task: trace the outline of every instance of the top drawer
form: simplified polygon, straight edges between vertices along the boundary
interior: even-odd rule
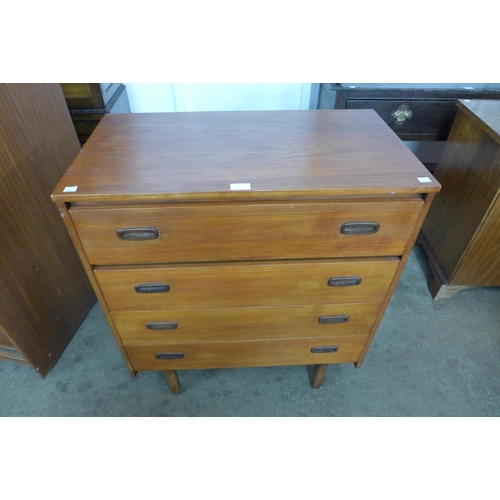
[[[374,109],[379,115],[402,140],[422,140],[427,138],[434,140],[446,140],[457,112],[456,101],[450,100],[436,100],[432,101],[418,100],[369,100],[354,99],[346,101],[346,109]]]
[[[90,263],[96,265],[189,262],[318,258],[402,255],[423,203],[420,198],[392,200],[316,203],[312,202],[263,204],[185,204],[142,207],[72,207],[70,213]]]

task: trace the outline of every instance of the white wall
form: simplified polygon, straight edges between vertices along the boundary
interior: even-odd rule
[[[311,84],[294,83],[290,84],[232,84],[171,84],[125,83],[132,113],[145,112],[205,111],[256,110],[288,110],[309,109],[309,105],[311,93]]]
[[[131,110],[134,113],[145,112],[166,112],[177,111],[173,84],[129,83],[125,83],[126,88]]]

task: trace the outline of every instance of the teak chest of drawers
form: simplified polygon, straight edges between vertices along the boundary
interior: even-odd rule
[[[106,115],[51,195],[59,208],[132,375],[141,370],[165,370],[171,391],[178,394],[180,387],[176,370],[260,366],[315,365],[311,386],[319,387],[329,363],[352,362],[361,365],[434,196],[441,186],[373,110],[318,110]]]

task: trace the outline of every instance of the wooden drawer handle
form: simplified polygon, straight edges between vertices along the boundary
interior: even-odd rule
[[[159,235],[158,229],[154,228],[141,227],[139,228],[122,228],[117,230],[117,233],[120,239],[129,241],[150,240],[157,239]]]
[[[345,323],[349,320],[349,316],[350,315],[347,314],[343,315],[337,315],[325,316],[319,317],[318,322],[318,323],[325,324],[334,324]]]
[[[180,352],[164,352],[162,353],[156,353],[156,358],[162,360],[178,359],[182,359],[184,357],[184,353]]]
[[[147,284],[138,284],[133,287],[137,293],[147,293],[145,294],[154,293],[165,293],[170,291],[170,285],[163,283],[151,283]]]
[[[380,224],[376,222],[348,222],[343,224],[342,225],[340,231],[342,234],[351,235],[358,235],[371,234],[375,233],[379,230]]]
[[[146,327],[151,330],[166,330],[177,329],[179,325],[175,322],[148,322],[150,323],[146,323]]]
[[[313,353],[330,353],[339,351],[337,346],[317,346],[312,348],[311,348],[310,352]]]
[[[361,284],[362,278],[360,277],[351,276],[347,276],[345,277],[340,277],[330,278],[328,281],[328,286],[333,287],[357,286]]]

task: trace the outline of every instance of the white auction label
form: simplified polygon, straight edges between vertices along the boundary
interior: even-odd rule
[[[432,182],[430,178],[426,177],[419,177],[417,178],[419,182],[423,183]]]
[[[231,183],[230,186],[230,190],[251,190],[251,184],[249,183]]]
[[[63,189],[63,192],[76,192],[78,188],[78,186],[68,186]]]

